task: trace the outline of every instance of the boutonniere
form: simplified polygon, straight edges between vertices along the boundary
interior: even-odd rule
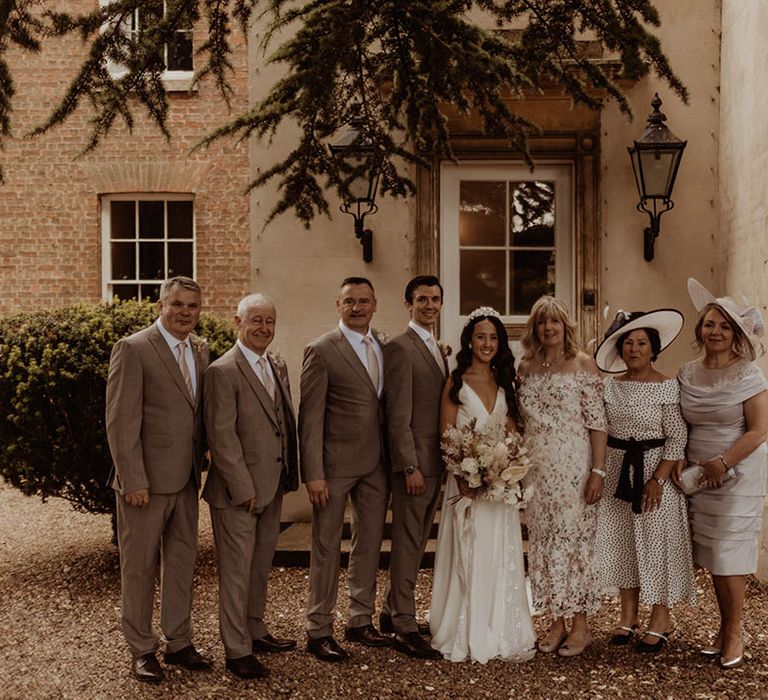
[[[270,350],[268,353],[271,359],[274,366],[278,369],[282,371],[286,370],[286,363],[283,357],[279,352]]]
[[[376,331],[375,334],[376,338],[380,345],[384,346],[388,344],[391,340],[390,336],[384,332]]]
[[[443,357],[447,358],[451,356],[452,352],[452,347],[442,340],[438,340],[437,343],[439,349]]]

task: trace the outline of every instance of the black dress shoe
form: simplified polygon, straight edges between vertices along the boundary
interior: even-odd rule
[[[396,633],[391,615],[383,612],[379,616],[379,623],[381,634],[392,634]],[[418,627],[417,630],[419,635],[424,636],[430,636],[431,633],[429,625],[424,623],[418,623]]]
[[[164,677],[164,673],[154,653],[150,653],[134,658],[132,666],[133,673],[136,678],[141,681],[154,683],[162,681]]]
[[[176,652],[166,652],[164,658],[166,664],[173,665],[178,665],[190,670],[207,670],[211,668],[212,662],[200,655],[193,645],[189,645]]]
[[[428,644],[418,632],[413,632],[409,633],[403,634],[396,633],[393,639],[393,646],[399,651],[414,658],[425,659],[442,659],[442,654]]]
[[[296,640],[288,639],[280,639],[273,637],[270,633],[260,638],[252,639],[252,647],[254,652],[284,652],[294,649],[297,645]]]
[[[267,667],[252,655],[232,659],[227,658],[225,663],[226,669],[238,677],[244,679],[262,678],[267,676],[269,672]]]
[[[349,654],[338,644],[332,636],[308,639],[307,646],[307,651],[315,656],[322,661],[337,662],[343,661],[349,658]]]
[[[353,627],[347,627],[345,631],[345,639],[349,641],[356,642],[371,647],[387,647],[392,645],[392,640],[388,637],[380,634],[372,624]]]

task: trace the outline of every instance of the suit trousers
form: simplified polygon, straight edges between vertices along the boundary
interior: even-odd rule
[[[371,624],[375,607],[376,581],[388,496],[387,477],[381,463],[375,470],[363,476],[327,479],[329,499],[324,508],[313,508],[310,572],[310,585],[307,610],[307,632],[310,639],[333,635],[333,612],[337,596],[340,562],[340,547],[345,509],[349,496],[352,506],[352,535],[347,578],[350,598],[348,628]]]
[[[173,494],[151,494],[148,507],[127,506],[123,497],[118,494],[116,498],[122,593],[122,625],[124,634],[134,657],[154,652],[160,644],[152,626],[155,574],[159,559],[160,563],[161,608],[160,625],[168,652],[176,652],[192,643],[191,609],[193,581],[197,550],[198,510],[198,494],[195,482],[191,479],[182,490]]]
[[[396,631],[404,634],[418,631],[418,625],[415,614],[414,592],[421,559],[430,534],[441,490],[442,476],[424,476],[425,492],[418,496],[406,494],[404,473],[392,474],[392,533],[389,577],[384,597],[384,612],[390,614]]]
[[[210,508],[219,569],[219,628],[227,659],[238,658],[252,654],[252,640],[265,636],[268,632],[263,619],[266,605],[267,585],[279,531],[283,493],[280,487],[271,502],[258,513],[249,513],[245,507],[225,508]]]

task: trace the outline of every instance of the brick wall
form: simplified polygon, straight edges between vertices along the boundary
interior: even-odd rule
[[[48,41],[39,55],[11,51],[9,58],[17,92],[12,119],[13,137],[1,155],[7,182],[0,189],[0,314],[85,300],[94,302],[101,298],[101,260],[100,195],[118,192],[182,192],[195,194],[197,250],[197,276],[204,289],[205,308],[229,317],[235,302],[250,288],[249,198],[243,192],[249,180],[248,144],[221,143],[188,156],[188,149],[213,128],[223,123],[230,113],[209,81],[196,93],[177,92],[170,95],[170,128],[173,139],[168,143],[146,117],[138,113],[132,135],[119,123],[95,152],[77,159],[89,136],[89,106],[85,103],[65,124],[41,138],[28,139],[23,136],[44,120],[73,77],[85,51],[78,38]],[[238,31],[233,34],[235,68],[233,114],[247,108],[248,83],[247,48]],[[68,10],[88,10],[98,5],[96,0],[67,2]],[[195,47],[202,43],[204,26],[195,29]]]

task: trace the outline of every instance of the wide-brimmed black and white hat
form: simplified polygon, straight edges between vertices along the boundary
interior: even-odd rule
[[[603,340],[598,347],[595,353],[595,360],[600,370],[609,373],[617,373],[626,371],[627,367],[622,358],[620,350],[617,346],[617,341],[621,335],[638,329],[647,328],[655,329],[659,333],[662,351],[672,343],[679,334],[683,326],[684,318],[682,313],[674,309],[659,309],[647,312],[626,312],[620,309],[614,320],[606,332]]]

